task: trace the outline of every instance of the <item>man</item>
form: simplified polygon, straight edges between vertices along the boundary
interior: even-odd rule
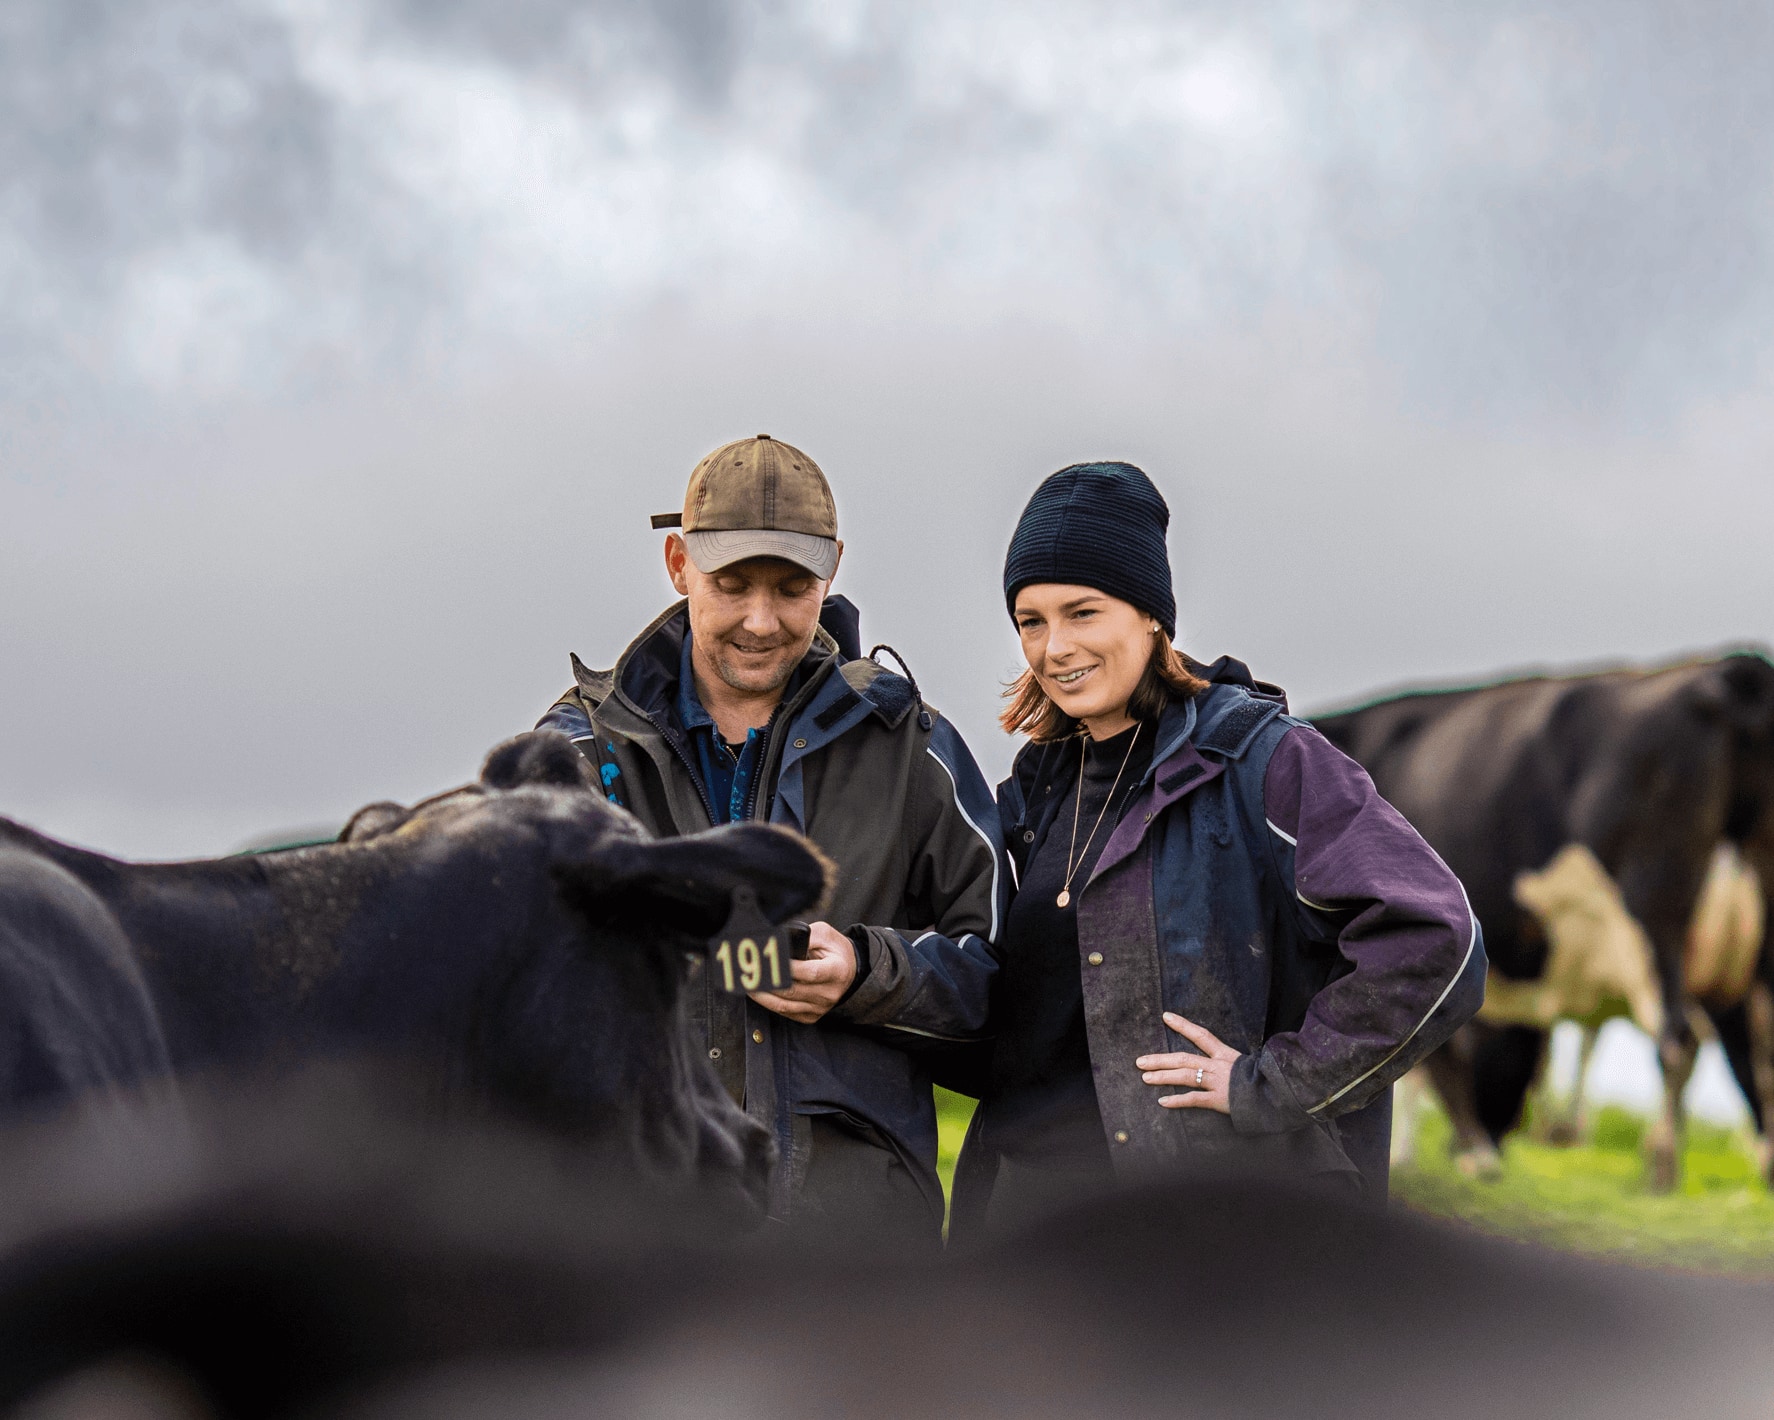
[[[781,1157],[772,1188],[772,1215],[886,1240],[936,1239],[943,1214],[930,1069],[936,1053],[982,1037],[1009,881],[992,797],[960,735],[920,699],[914,682],[858,655],[843,653],[821,616],[841,629],[847,602],[826,597],[842,553],[832,493],[820,469],[801,451],[763,435],[720,447],[693,470],[681,514],[657,515],[669,578],[683,598],[645,630],[608,672],[589,672],[574,656],[575,683],[537,726],[565,730],[596,765],[609,796],[660,835],[678,835],[749,817],[786,825],[807,834],[838,866],[828,921],[812,923],[807,960],[792,962],[792,986],[776,994],[727,995],[714,968],[691,983],[690,1007],[721,1080],[747,1111],[774,1131]]]

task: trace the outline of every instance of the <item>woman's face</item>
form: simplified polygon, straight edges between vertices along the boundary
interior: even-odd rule
[[[1125,709],[1152,658],[1153,621],[1128,603],[1086,586],[1038,583],[1024,588],[1017,594],[1014,615],[1026,661],[1044,691],[1062,712],[1086,724],[1094,736],[1113,734],[1130,722]]]

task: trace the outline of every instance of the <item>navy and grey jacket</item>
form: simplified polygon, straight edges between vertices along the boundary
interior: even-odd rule
[[[847,658],[823,625],[768,728],[747,747],[742,814],[802,831],[838,865],[826,919],[858,943],[860,976],[851,993],[816,1025],[801,1025],[716,988],[710,972],[691,986],[689,1009],[728,1092],[774,1132],[783,1161],[772,1188],[772,1213],[791,1217],[808,1164],[808,1115],[831,1114],[899,1157],[920,1185],[936,1220],[942,1217],[931,1068],[942,1051],[983,1036],[1010,878],[990,791],[958,732],[920,699],[913,684],[870,660]],[[680,835],[728,821],[732,803],[711,804],[692,738],[677,707],[689,617],[680,602],[649,626],[608,672],[589,671],[574,657],[575,683],[538,725],[566,731],[598,767],[608,794],[658,835]]]
[[[1298,1177],[1340,1173],[1361,1181],[1368,1196],[1384,1197],[1391,1083],[1451,1036],[1482,1004],[1486,962],[1480,933],[1461,883],[1356,765],[1230,658],[1209,668],[1210,686],[1161,715],[1151,767],[1122,813],[1077,902],[1080,967],[1093,1081],[1111,1156],[1121,1177],[1172,1168],[1263,1172]],[[1230,1080],[1230,1112],[1164,1109],[1133,1063],[1142,1054],[1192,1049],[1160,1020],[1167,1008],[1203,1025],[1241,1053]],[[1015,857],[1061,806],[1033,776],[1038,757],[1025,750],[999,793],[1001,820]],[[982,1208],[998,1166],[976,1130],[970,1135],[957,1180],[956,1214]]]

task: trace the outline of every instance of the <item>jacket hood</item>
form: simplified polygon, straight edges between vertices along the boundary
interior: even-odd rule
[[[596,671],[586,668],[576,655],[572,658],[576,681],[581,692],[596,705],[613,696],[644,718],[656,721],[667,715],[676,693],[685,638],[689,633],[687,601],[679,601],[660,615],[627,647],[610,671]],[[825,628],[825,611],[809,650],[797,668],[795,679],[804,687],[811,676],[844,656],[838,640]],[[846,600],[843,607],[848,608],[854,626],[854,609]]]
[[[1257,698],[1277,703],[1285,714],[1289,710],[1286,692],[1276,684],[1255,680],[1245,662],[1228,655],[1223,655],[1212,663],[1204,665],[1185,658],[1191,671],[1211,684],[1226,684],[1238,686]]]

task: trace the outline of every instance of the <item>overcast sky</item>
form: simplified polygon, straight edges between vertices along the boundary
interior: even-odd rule
[[[16,0],[0,9],[0,813],[123,855],[204,854],[464,780],[495,741],[530,724],[567,683],[569,650],[604,665],[671,596],[646,514],[676,507],[695,460],[723,440],[765,431],[804,447],[832,478],[848,552],[839,586],[863,607],[865,635],[896,645],[996,778],[1012,751],[991,720],[1016,652],[998,588],[1004,542],[1039,477],[1078,458],[1132,458],[1170,497],[1183,645],[1204,658],[1231,650],[1309,709],[1399,683],[1774,640],[1770,238],[1774,238],[1774,74],[1765,6],[1256,3],[662,3]]]

